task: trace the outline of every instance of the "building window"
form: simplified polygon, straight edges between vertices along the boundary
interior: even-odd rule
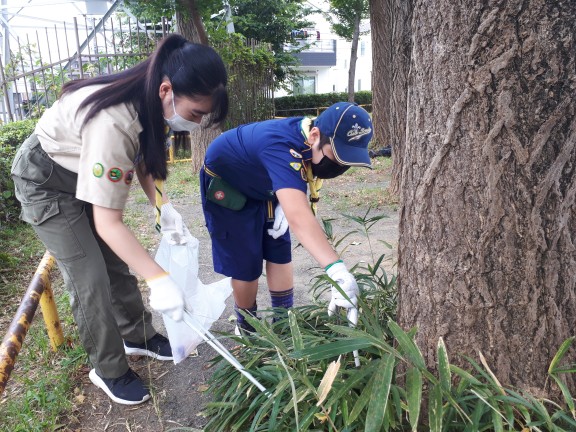
[[[315,85],[316,80],[314,76],[305,76],[296,79],[293,86],[293,95],[308,94],[314,94],[316,90]]]
[[[366,49],[366,45],[365,41],[361,41],[360,44],[360,56],[364,57]]]

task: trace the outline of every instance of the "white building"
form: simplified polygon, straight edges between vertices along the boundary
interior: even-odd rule
[[[310,21],[316,22],[316,26],[311,29],[301,29],[300,36],[307,36],[303,39],[295,39],[296,43],[312,45],[297,55],[302,64],[296,68],[302,76],[292,89],[294,95],[299,94],[305,94],[339,92],[348,92],[348,79],[351,49],[351,42],[345,40],[333,33],[328,22],[323,14],[315,14],[310,16]],[[354,87],[355,91],[371,90],[372,64],[372,47],[369,21],[361,23],[361,34],[358,47]],[[288,92],[282,90],[275,92],[275,97],[287,96]]]

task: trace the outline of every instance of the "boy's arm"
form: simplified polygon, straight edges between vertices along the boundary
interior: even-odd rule
[[[340,259],[329,243],[324,232],[310,208],[306,194],[300,190],[287,188],[276,191],[276,195],[287,219],[290,229],[295,235],[302,245],[323,268]]]

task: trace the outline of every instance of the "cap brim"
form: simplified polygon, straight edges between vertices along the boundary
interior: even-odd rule
[[[334,138],[330,138],[331,145],[336,161],[342,165],[351,166],[366,167],[371,168],[371,160],[367,149],[352,146],[345,144],[339,143],[337,151]]]

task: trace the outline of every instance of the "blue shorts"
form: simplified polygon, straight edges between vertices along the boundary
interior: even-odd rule
[[[244,281],[252,281],[257,279],[262,275],[263,265],[263,260],[278,264],[286,264],[291,262],[291,241],[289,231],[277,239],[273,239],[266,231],[273,226],[273,220],[268,222],[270,216],[274,215],[273,208],[269,216],[268,201],[256,200],[248,198],[242,210],[231,210],[206,199],[206,191],[212,177],[201,168],[200,177],[200,186],[203,210],[207,228],[211,236],[212,246],[213,265],[216,272],[232,278]]]

